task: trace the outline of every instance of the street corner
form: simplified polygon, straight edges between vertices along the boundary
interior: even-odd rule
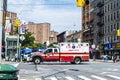
[[[15,67],[19,67],[17,66],[21,63],[19,62],[15,62],[2,60],[2,64],[9,64],[14,66]]]

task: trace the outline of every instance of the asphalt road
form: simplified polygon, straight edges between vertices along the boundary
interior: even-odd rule
[[[78,65],[74,64],[67,63],[51,62],[46,62],[39,65],[35,65],[32,63],[20,63],[18,67],[20,69],[19,76],[20,79],[18,80],[120,80],[120,61],[119,63],[105,62],[97,62],[92,61],[88,62],[83,62],[83,63]]]

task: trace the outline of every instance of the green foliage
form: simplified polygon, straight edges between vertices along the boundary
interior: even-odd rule
[[[26,47],[30,46],[34,44],[34,39],[35,41],[34,35],[33,37],[31,32],[28,32],[28,30],[25,30],[25,34],[23,35],[25,38],[22,42],[21,40],[22,45],[20,46],[25,47]]]
[[[56,46],[57,42],[54,42],[50,44],[49,43],[48,47],[56,47],[55,44]]]
[[[102,43],[97,44],[99,45],[99,50],[102,54],[103,50],[104,47]]]
[[[15,27],[15,30],[11,32],[10,31],[10,35],[17,35],[18,33],[18,27]]]
[[[34,49],[39,48],[45,45],[41,44],[42,43],[34,43],[32,46],[32,48],[36,48]]]

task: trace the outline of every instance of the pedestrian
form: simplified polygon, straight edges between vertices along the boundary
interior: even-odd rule
[[[105,63],[108,59],[108,55],[103,55],[103,59]]]
[[[116,52],[113,56],[113,61],[115,64],[117,57],[117,56]]]
[[[119,62],[120,58],[119,60],[119,56],[117,56],[115,62]]]
[[[18,59],[18,54],[16,52],[15,57],[15,63]]]

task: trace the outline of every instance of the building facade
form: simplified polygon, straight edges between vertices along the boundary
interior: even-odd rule
[[[119,2],[120,0],[93,0],[93,3],[91,4],[94,4],[94,12],[93,10],[94,16],[94,23],[93,21],[94,27],[94,38],[93,43],[96,45],[98,45],[100,42],[103,46],[103,52],[104,54],[108,54],[112,60],[112,55],[113,57],[114,53],[118,53],[120,56],[120,40],[118,35],[117,37],[117,31],[120,27],[120,6]]]
[[[82,41],[86,42],[90,42],[88,43],[93,44],[93,38],[94,34],[93,36],[94,27],[93,23],[94,19],[94,15],[93,11],[94,9],[94,5],[92,4],[93,0],[89,0],[90,2],[90,4],[84,7],[83,6],[82,15]]]
[[[73,34],[73,31],[65,31],[57,35],[57,41],[58,43],[63,42],[67,42],[67,36]]]
[[[74,31],[74,32],[66,37],[66,41],[69,42],[81,42],[82,36],[82,31]]]
[[[5,32],[9,32],[12,33],[15,29],[15,27],[13,25],[14,22],[17,18],[17,13],[12,12],[8,11],[7,10],[6,19]]]
[[[27,26],[25,27],[27,28],[29,32],[33,33],[33,35],[35,38],[35,43],[42,43],[42,44],[49,41],[50,33],[50,23],[37,23],[29,22]]]
[[[119,5],[120,0],[107,0],[105,1],[104,2],[104,26],[103,31],[104,29],[103,33],[104,32],[103,42],[104,46],[104,50],[105,54],[110,54],[111,56],[115,54],[115,53],[119,54],[120,57],[120,46],[119,48],[120,44],[120,37],[119,39],[120,36],[117,36],[117,30],[120,29],[120,3]]]
[[[50,31],[49,41],[50,43],[57,42],[57,38],[58,32],[54,31]]]

